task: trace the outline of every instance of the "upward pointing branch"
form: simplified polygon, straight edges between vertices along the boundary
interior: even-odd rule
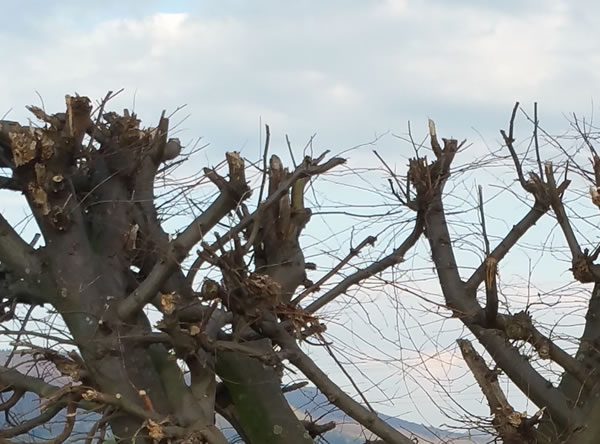
[[[468,340],[460,339],[457,342],[461,351],[463,358],[469,367],[488,402],[491,412],[494,417],[493,424],[504,443],[509,444],[524,443],[531,443],[535,442],[535,433],[532,429],[543,410],[530,419],[523,417],[520,413],[515,411],[508,401],[498,382],[497,375],[494,371],[489,369],[482,358]]]
[[[332,301],[340,295],[346,292],[352,286],[370,277],[404,261],[405,255],[416,243],[423,232],[424,226],[423,216],[419,212],[412,231],[398,248],[382,259],[373,263],[368,266],[357,271],[344,279],[305,308],[307,312],[313,313]]]
[[[264,322],[262,326],[266,334],[272,337],[275,342],[288,354],[288,359],[309,379],[313,382],[322,393],[326,395],[329,401],[387,443],[402,444],[413,444],[413,441],[381,419],[373,411],[369,410],[353,399],[335,384],[310,357],[305,354],[297,344],[294,338],[280,326],[270,322]]]
[[[118,309],[119,317],[123,319],[130,318],[154,298],[162,285],[177,268],[193,247],[203,238],[204,234],[216,224],[229,211],[234,209],[238,204],[240,200],[249,196],[245,178],[244,164],[239,155],[229,154],[228,159],[230,174],[229,183],[220,177],[213,180],[221,190],[221,194],[209,208],[191,224],[171,243],[171,247],[166,257],[157,264],[147,277],[133,293],[121,302]],[[343,158],[333,158],[322,164],[316,164],[308,157],[272,195],[262,203],[261,207],[263,211],[280,200],[282,196],[286,194],[291,186],[299,179],[316,175],[323,173],[345,162]],[[236,236],[257,217],[256,211],[244,218],[215,244],[211,246],[214,251]],[[238,198],[232,200],[228,190],[236,191]],[[246,187],[243,191],[242,184]]]
[[[207,176],[219,187],[221,192],[218,198],[177,237],[170,245],[170,249],[162,259],[155,266],[147,277],[132,294],[121,302],[118,309],[119,317],[124,320],[133,316],[155,297],[163,284],[185,258],[196,243],[230,211],[236,208],[240,201],[249,195],[245,177],[245,169],[244,162],[237,153],[227,153],[230,180],[228,182],[211,170],[207,171]]]

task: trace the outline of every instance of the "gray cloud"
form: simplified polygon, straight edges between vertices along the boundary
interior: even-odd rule
[[[34,10],[38,30],[15,34],[14,26],[0,35],[0,42],[8,53],[0,81],[12,87],[3,96],[2,107],[18,107],[36,100],[33,90],[41,92],[49,108],[60,108],[63,93],[74,91],[101,98],[107,89],[128,88],[118,105],[130,106],[135,91],[138,109],[151,124],[160,110],[188,103],[192,117],[186,124],[190,136],[204,135],[214,142],[229,148],[257,142],[258,120],[270,122],[276,131],[290,131],[303,140],[316,131],[325,145],[347,146],[370,139],[375,132],[404,130],[408,119],[423,127],[428,115],[455,136],[472,136],[471,125],[486,132],[503,124],[514,100],[542,102],[542,109],[553,116],[588,104],[595,92],[599,69],[597,30],[585,26],[585,12],[558,0],[545,3],[543,11],[526,2],[500,7],[495,2],[387,1],[364,2],[252,2],[221,2],[187,13],[161,13],[158,7],[144,9],[144,2],[134,2],[125,9],[115,2],[94,21],[94,13],[69,2],[53,13],[40,3]],[[71,26],[80,16],[87,26]]]
[[[134,105],[146,125],[154,125],[163,107],[172,110],[186,102],[191,115],[178,135],[183,140],[203,136],[215,146],[207,155],[216,164],[225,149],[244,149],[246,156],[259,156],[259,119],[272,125],[274,149],[283,148],[283,134],[288,132],[298,148],[316,131],[318,147],[338,151],[372,139],[388,130],[403,134],[410,119],[417,134],[424,134],[428,116],[437,120],[440,134],[472,139],[475,145],[468,154],[485,148],[474,128],[493,146],[498,128],[504,126],[515,100],[540,102],[542,121],[550,127],[563,125],[562,111],[590,112],[600,76],[600,34],[592,17],[597,17],[600,7],[590,1],[572,2],[552,0],[543,3],[530,1],[445,1],[439,0],[307,1],[297,2],[263,1],[174,2],[114,1],[99,3],[70,0],[61,2],[15,2],[4,4],[0,20],[0,45],[2,56],[0,114],[12,107],[9,118],[21,120],[28,117],[23,105],[39,102],[34,90],[40,91],[48,111],[62,110],[64,93],[76,92],[101,99],[109,89],[127,88],[111,105],[117,109]],[[376,148],[402,165],[411,148],[388,136]],[[365,166],[378,164],[367,148],[352,155],[353,165]],[[19,218],[16,201],[2,198],[0,210],[10,209],[15,220]],[[352,190],[354,199],[374,200],[373,194]],[[338,231],[354,222],[339,219]],[[323,233],[329,228],[316,221]]]

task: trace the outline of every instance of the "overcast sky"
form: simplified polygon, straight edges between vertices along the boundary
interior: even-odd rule
[[[98,100],[109,90],[126,89],[112,104],[112,108],[134,107],[147,126],[156,123],[162,109],[171,111],[184,104],[188,107],[178,115],[191,115],[179,128],[179,137],[186,141],[201,136],[211,144],[207,156],[216,164],[227,150],[239,150],[256,159],[261,151],[259,140],[260,122],[271,124],[274,150],[284,148],[284,133],[299,147],[315,132],[317,147],[339,152],[388,132],[405,134],[408,120],[420,135],[425,134],[427,118],[436,119],[439,134],[472,140],[475,154],[497,145],[499,128],[505,127],[514,101],[518,100],[527,106],[538,100],[542,124],[550,128],[565,127],[564,112],[593,113],[597,99],[600,73],[600,31],[597,25],[600,3],[589,1],[445,1],[441,0],[279,1],[151,1],[141,0],[96,2],[65,0],[59,2],[37,1],[4,2],[0,16],[0,52],[2,56],[0,110],[9,119],[22,121],[29,117],[23,106],[40,103],[39,93],[48,111],[62,111],[65,94],[76,92]],[[402,166],[411,148],[389,136],[376,144],[379,151]],[[385,411],[400,414],[407,419],[423,421],[410,399]],[[353,154],[350,161],[354,166],[377,165],[377,159],[367,150]],[[432,423],[443,422],[422,393],[417,402],[423,402]],[[14,203],[1,194],[0,211],[14,211]],[[478,394],[470,394],[468,400],[478,400]]]
[[[426,117],[434,117],[443,133],[475,139],[471,126],[495,140],[498,128],[504,125],[514,101],[539,101],[543,119],[556,119],[563,112],[590,110],[600,72],[600,40],[593,20],[600,7],[593,2],[473,1],[255,1],[126,1],[91,2],[66,0],[59,2],[9,2],[3,6],[0,30],[3,65],[0,78],[5,86],[0,104],[15,120],[24,117],[23,105],[40,101],[33,91],[39,91],[50,110],[61,107],[64,94],[75,91],[98,99],[110,89],[126,88],[122,104],[130,106],[135,95],[137,109],[144,118],[155,121],[161,109],[186,104],[191,115],[185,126],[190,137],[201,135],[223,150],[246,145],[257,146],[258,118],[270,123],[276,134],[289,133],[300,139],[317,132],[322,144],[337,147],[350,146],[387,130],[404,131],[408,120],[424,127]]]

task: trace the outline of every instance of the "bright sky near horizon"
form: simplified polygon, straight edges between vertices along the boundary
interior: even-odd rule
[[[2,56],[0,114],[11,120],[24,121],[30,117],[24,105],[43,104],[49,112],[63,111],[65,94],[76,92],[99,100],[109,90],[125,89],[109,108],[135,107],[145,125],[154,125],[163,109],[171,111],[187,103],[182,115],[191,114],[177,130],[184,143],[200,136],[211,145],[204,155],[215,165],[227,150],[240,150],[256,160],[260,152],[260,122],[271,124],[274,150],[286,153],[284,133],[300,148],[316,132],[315,150],[331,149],[335,154],[389,132],[404,134],[409,120],[418,135],[425,135],[427,118],[436,120],[439,135],[471,140],[473,156],[498,146],[498,128],[504,128],[516,99],[526,106],[539,101],[541,124],[558,132],[567,125],[563,113],[594,114],[600,81],[600,2],[567,0],[530,1],[419,0],[243,1],[184,1],[108,0],[101,2],[66,0],[58,2],[36,1],[5,2],[0,17],[0,52]],[[385,407],[386,412],[419,422],[428,421],[436,425],[446,420],[422,393]],[[377,150],[401,168],[411,153],[409,146],[387,136],[377,141]],[[351,167],[380,166],[369,149],[355,151],[350,157]],[[0,211],[17,220],[20,202],[3,192],[0,196]],[[477,391],[469,391],[464,404],[487,415]],[[420,403],[426,418],[413,406]],[[404,388],[394,387],[400,397]]]

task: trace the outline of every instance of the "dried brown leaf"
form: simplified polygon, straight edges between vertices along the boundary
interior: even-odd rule
[[[179,295],[175,292],[165,294],[161,293],[160,298],[161,310],[163,313],[168,315],[173,313],[175,311],[177,304],[179,300]]]
[[[154,421],[150,419],[146,421],[146,426],[149,435],[152,439],[159,440],[163,439],[165,436],[164,431],[161,425]]]

